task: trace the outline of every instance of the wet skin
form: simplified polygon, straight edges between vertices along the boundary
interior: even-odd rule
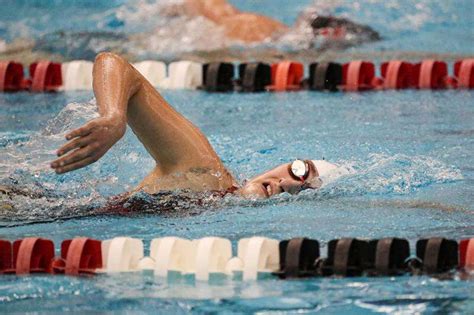
[[[59,174],[76,170],[96,162],[123,136],[127,123],[156,162],[154,168],[133,191],[144,191],[148,193],[184,189],[198,192],[209,191],[231,191],[246,197],[266,198],[281,192],[295,193],[309,186],[309,181],[318,176],[316,169],[313,164],[309,163],[310,172],[307,181],[292,177],[287,164],[281,165],[252,179],[241,190],[231,174],[225,167],[205,136],[197,127],[170,106],[153,86],[125,60],[119,56],[111,53],[100,53],[95,59],[93,74],[93,86],[100,117],[90,121],[81,127],[66,134],[67,143],[57,150],[58,157],[50,166]]]
[[[241,40],[245,42],[260,42],[269,37],[287,31],[288,27],[282,23],[268,17],[248,12],[243,12],[235,8],[225,0],[187,0],[184,4],[186,12],[190,15],[198,15],[203,16],[217,24],[223,28],[226,35],[230,38]]]
[[[242,12],[233,6],[226,0],[186,0],[181,6],[180,12],[192,16],[202,16],[213,22],[222,28],[228,38],[236,39],[248,43],[258,43],[270,38],[275,38],[289,31],[290,27],[280,22],[269,17],[249,12]],[[338,18],[331,16],[317,15],[311,18],[311,26],[313,30],[313,35],[335,40],[336,42],[346,35],[346,32],[361,38],[365,37],[370,41],[380,40],[380,35],[369,26],[358,24],[345,18]],[[298,21],[295,27],[298,27]]]
[[[195,191],[224,190],[235,184],[233,177],[226,169],[204,135],[198,128],[171,107],[147,80],[126,61],[117,55],[110,53],[101,53],[96,58],[93,73],[93,86],[100,116],[66,135],[67,143],[57,151],[59,158],[50,164],[57,173],[63,173],[84,167],[100,159],[124,134],[127,123],[156,162],[155,168],[139,185],[137,189],[152,193],[164,190],[187,189]]]
[[[311,161],[308,161],[309,171],[308,177],[306,179],[294,177],[290,171],[290,163],[286,163],[278,166],[273,169],[266,172],[251,179],[239,190],[241,194],[248,197],[263,198],[268,198],[274,195],[286,192],[292,194],[296,194],[302,190],[313,188],[311,189],[319,188],[320,184],[317,180],[319,175],[317,169]]]

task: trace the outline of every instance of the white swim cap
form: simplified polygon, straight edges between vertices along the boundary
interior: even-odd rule
[[[330,172],[338,168],[337,167],[337,166],[324,160],[312,160],[313,163],[317,170],[319,174],[319,177],[323,177],[327,176]]]

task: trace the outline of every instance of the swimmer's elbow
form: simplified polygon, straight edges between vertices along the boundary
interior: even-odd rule
[[[131,64],[125,59],[117,54],[110,52],[102,52],[96,55],[93,70],[93,77],[100,76],[104,71],[108,72],[112,72],[124,74],[125,73],[133,74],[135,72],[131,71],[126,71],[133,68]],[[132,74],[131,78],[135,78]]]
[[[125,59],[117,54],[110,52],[102,52],[96,55],[93,71],[93,75],[94,81],[93,80],[94,91],[102,90],[102,85],[100,84],[96,85],[96,82],[104,82],[97,78],[104,78],[105,73],[109,73],[108,77],[112,76],[116,78],[121,77],[124,84],[123,86],[118,85],[116,80],[112,80],[114,90],[115,89],[123,88],[127,89],[129,97],[133,96],[141,87],[142,80],[139,79],[138,73],[130,63]]]
[[[128,62],[122,57],[115,53],[111,52],[100,52],[100,53],[96,55],[95,62],[95,64],[108,63],[113,63],[128,64]]]

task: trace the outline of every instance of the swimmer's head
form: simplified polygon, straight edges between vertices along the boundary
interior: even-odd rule
[[[317,170],[313,162],[309,160],[297,160],[291,163],[285,163],[274,168],[249,180],[239,191],[242,196],[250,198],[268,198],[274,195],[286,192],[292,194],[296,194],[305,189],[318,189],[321,185],[321,181]]]

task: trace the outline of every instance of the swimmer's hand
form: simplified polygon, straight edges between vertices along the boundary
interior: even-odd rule
[[[126,128],[126,123],[124,120],[110,117],[100,117],[90,121],[81,127],[72,131],[65,136],[68,142],[57,151],[57,155],[60,157],[51,163],[51,167],[59,174],[71,171],[84,167],[97,161],[124,135]]]

